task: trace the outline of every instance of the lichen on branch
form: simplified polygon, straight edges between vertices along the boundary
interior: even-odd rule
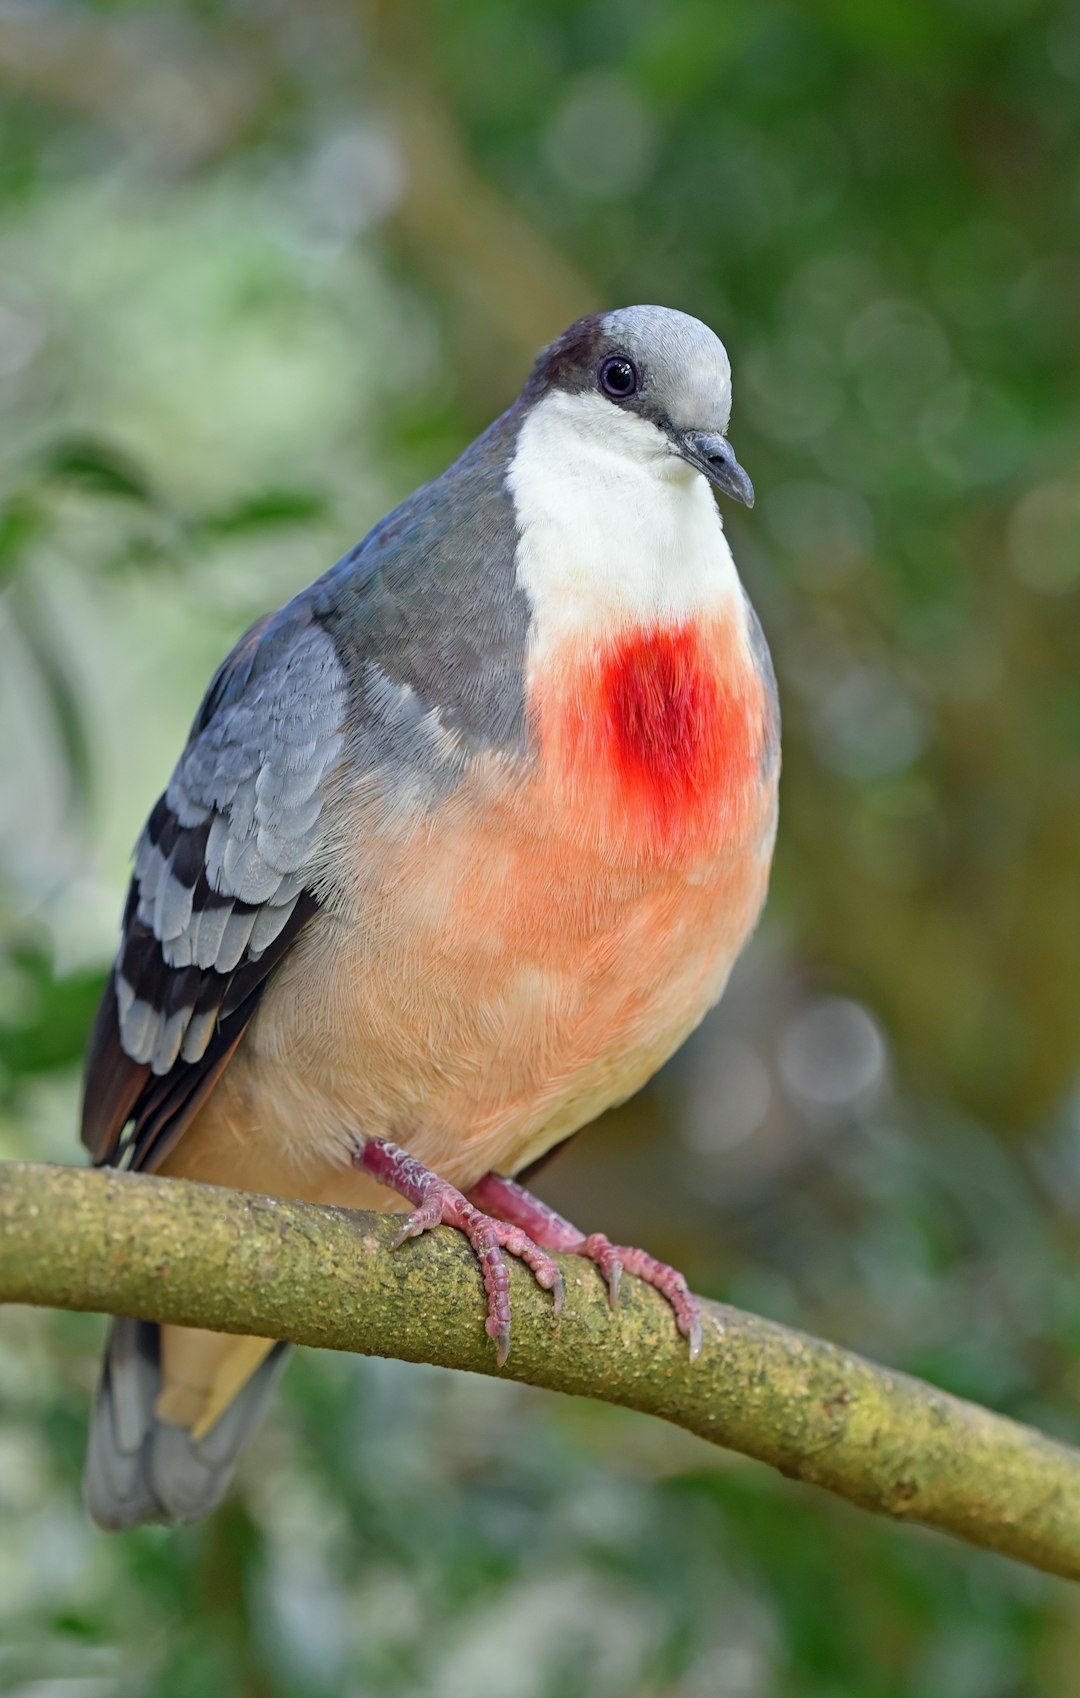
[[[1031,1429],[827,1343],[722,1304],[705,1302],[705,1347],[693,1365],[662,1298],[627,1278],[618,1310],[612,1312],[596,1268],[565,1255],[566,1308],[555,1321],[550,1300],[516,1264],[510,1268],[515,1333],[504,1377],[644,1411],[878,1512],[921,1522],[1067,1578],[1080,1578],[1080,1453]],[[474,1258],[458,1233],[442,1228],[391,1254],[393,1219],[142,1175],[6,1162],[0,1165],[0,1301],[118,1314],[495,1374],[495,1352],[483,1326],[485,1306]]]

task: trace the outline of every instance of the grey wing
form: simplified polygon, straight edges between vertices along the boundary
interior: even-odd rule
[[[272,970],[318,905],[314,889],[325,845],[327,789],[341,758],[349,688],[332,640],[302,599],[256,625],[239,643],[212,682],[183,753],[139,840],[119,950],[90,1042],[85,1075],[83,1138],[98,1161],[115,1161],[127,1152],[135,1166],[155,1166],[174,1142],[227,1065]]]

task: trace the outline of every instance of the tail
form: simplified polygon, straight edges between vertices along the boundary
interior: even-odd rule
[[[260,1340],[226,1339],[169,1328],[170,1342],[213,1342],[217,1359],[211,1379],[199,1388],[201,1411],[195,1419],[188,1387],[164,1386],[162,1329],[153,1323],[121,1317],[112,1323],[93,1413],[84,1476],[84,1499],[94,1521],[105,1530],[125,1529],[147,1521],[183,1522],[199,1518],[217,1506],[229,1487],[241,1447],[259,1423],[289,1355],[289,1345]],[[230,1389],[223,1401],[221,1386],[226,1382]]]

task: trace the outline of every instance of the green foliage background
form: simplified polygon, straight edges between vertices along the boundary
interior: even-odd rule
[[[645,1095],[578,1142],[541,1186],[571,1216],[679,1259],[700,1288],[822,1333],[1074,1439],[1080,1436],[1080,1097],[1080,419],[1080,9],[1030,0],[789,4],[433,0],[420,5],[235,0],[43,2],[0,13],[0,1155],[73,1160],[78,1057],[115,934],[128,849],[177,749],[209,671],[245,624],[326,566],[399,496],[439,468],[513,395],[536,348],[585,309],[651,299],[698,313],[725,336],[735,365],[734,441],[760,492],[755,513],[725,519],[776,655],[786,719],[782,830],[770,913],[721,1010]],[[83,1518],[77,1480],[101,1323],[11,1310],[0,1319],[0,1690],[36,1697],[498,1693],[499,1698],[1066,1698],[1080,1691],[1080,1592],[915,1530],[880,1525],[639,1418],[431,1370],[310,1356],[296,1363],[231,1506],[206,1526],[104,1539]]]

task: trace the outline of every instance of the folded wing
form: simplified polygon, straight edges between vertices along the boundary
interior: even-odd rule
[[[82,1136],[97,1161],[151,1168],[159,1164],[219,1078],[252,1015],[270,974],[318,907],[316,891],[326,836],[326,804],[342,755],[348,686],[332,640],[302,598],[251,628],[212,681],[181,758],[139,838],[118,953],[90,1040],[86,1064]]]

